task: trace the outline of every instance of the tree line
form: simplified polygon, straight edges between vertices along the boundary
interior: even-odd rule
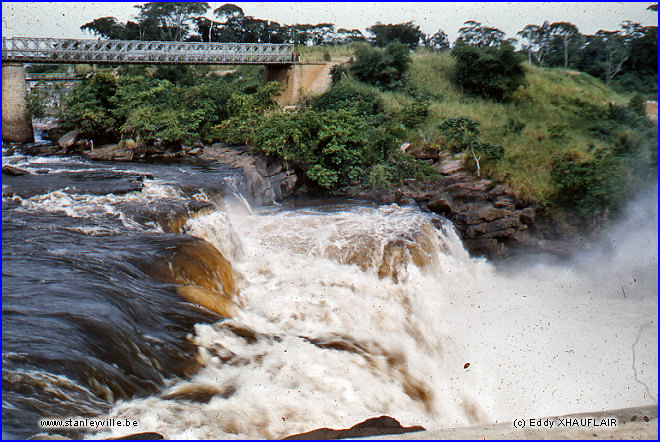
[[[212,11],[215,20],[205,17],[211,8],[207,2],[151,2],[136,6],[138,12],[135,21],[120,22],[114,17],[101,17],[83,25],[81,29],[102,38],[155,41],[185,41],[259,43],[287,43],[301,45],[332,45],[365,42],[382,48],[393,42],[402,43],[412,50],[422,46],[433,51],[447,50],[460,45],[500,48],[507,45],[516,46],[529,62],[544,67],[560,67],[578,69],[626,90],[653,93],[657,90],[657,26],[646,26],[625,20],[617,31],[601,30],[592,35],[582,34],[574,24],[567,22],[529,24],[517,33],[515,38],[508,38],[502,30],[470,20],[464,23],[453,46],[444,30],[439,30],[433,34],[426,34],[413,22],[394,24],[377,23],[367,28],[367,36],[357,29],[338,29],[331,23],[283,25],[277,22],[246,15],[241,8],[233,4],[225,4]],[[647,10],[657,11],[657,4],[652,4]]]

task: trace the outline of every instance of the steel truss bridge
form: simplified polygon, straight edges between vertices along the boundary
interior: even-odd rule
[[[291,65],[299,62],[292,44],[243,43],[214,43],[157,41],[159,42],[123,40],[93,40],[19,37],[2,39],[2,62],[28,63],[83,64],[165,64],[232,65],[252,64],[271,65]]]

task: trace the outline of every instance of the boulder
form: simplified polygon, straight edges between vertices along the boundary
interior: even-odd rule
[[[83,156],[90,159],[95,160],[118,161],[132,161],[135,156],[135,152],[124,147],[121,147],[117,144],[108,144],[95,149],[83,152]]]
[[[529,225],[534,224],[536,216],[535,209],[531,207],[523,208],[520,212],[520,218],[521,222],[522,222]]]
[[[81,133],[79,130],[72,130],[59,138],[58,141],[59,146],[66,152],[66,150],[77,142],[80,137]]]
[[[13,176],[18,176],[27,175],[30,173],[29,172],[14,166],[7,164],[6,164],[2,166],[2,173],[5,174]]]
[[[48,144],[33,144],[27,145],[22,149],[25,154],[33,156],[48,156],[56,154],[61,152],[60,145],[47,143]]]
[[[430,160],[437,161],[439,157],[439,153],[438,149],[428,148],[416,148],[414,149],[410,149],[406,151],[414,157],[421,160]]]
[[[203,149],[199,147],[197,147],[192,149],[187,153],[190,155],[194,156],[198,156],[202,154],[203,153]]]
[[[451,196],[444,194],[435,194],[428,203],[428,208],[434,212],[441,214],[444,213],[455,213],[460,210],[459,205],[455,203],[455,202]]]
[[[404,427],[394,418],[387,416],[379,416],[381,417],[368,419],[348,429],[344,429],[336,430],[327,428],[323,428],[304,433],[297,434],[285,437],[283,440],[321,440],[353,438],[395,434],[401,434],[411,432],[425,431],[425,428],[420,426]]]

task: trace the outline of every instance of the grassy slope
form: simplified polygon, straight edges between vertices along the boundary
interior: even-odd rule
[[[558,154],[569,152],[587,157],[596,150],[607,146],[589,132],[589,123],[583,117],[582,107],[575,99],[602,107],[611,103],[623,104],[628,100],[614,92],[598,80],[584,73],[560,69],[547,69],[526,65],[526,85],[518,90],[511,102],[502,104],[463,95],[450,81],[454,61],[448,53],[434,54],[422,52],[414,55],[411,76],[414,83],[419,89],[433,97],[428,125],[433,126],[443,119],[461,116],[465,116],[481,121],[482,140],[505,146],[505,158],[498,162],[484,165],[483,169],[486,175],[513,188],[524,199],[543,201],[552,191],[549,172],[553,158]],[[512,133],[503,128],[511,118],[525,124],[524,129],[519,133]]]
[[[449,53],[433,53],[419,48],[412,56],[413,62],[409,73],[413,83],[418,90],[431,98],[430,115],[412,143],[434,144],[434,130],[443,119],[464,116],[481,121],[481,139],[505,147],[505,158],[500,161],[482,164],[482,174],[511,187],[520,197],[529,201],[545,201],[553,190],[549,173],[553,159],[558,155],[571,152],[574,157],[590,158],[596,150],[611,147],[592,133],[588,127],[594,123],[585,119],[589,105],[606,108],[609,103],[626,104],[629,98],[616,93],[602,82],[587,74],[572,70],[526,65],[526,84],[517,91],[510,103],[500,103],[464,95],[451,81],[455,62]],[[353,54],[354,45],[300,48],[303,60],[321,61],[326,52],[335,60],[346,60]],[[401,92],[384,92],[383,97],[388,112],[401,115],[405,106],[413,102],[413,98]],[[524,129],[517,134],[502,128],[512,119],[524,124]],[[467,156],[467,167],[472,161]]]

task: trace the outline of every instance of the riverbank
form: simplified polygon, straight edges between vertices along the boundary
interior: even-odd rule
[[[401,187],[388,191],[365,190],[361,188],[346,188],[334,193],[343,197],[369,199],[380,204],[414,204],[425,210],[444,216],[454,224],[467,250],[474,256],[484,256],[490,259],[503,259],[522,254],[537,253],[548,254],[560,259],[568,257],[597,239],[596,228],[588,229],[575,218],[564,220],[551,219],[539,213],[535,204],[526,203],[507,187],[484,178],[477,177],[464,169],[462,154],[424,150],[414,150],[409,153],[417,159],[425,161],[439,173],[435,178],[424,180],[407,179]],[[211,161],[240,169],[247,182],[246,198],[255,205],[268,205],[289,198],[327,195],[328,191],[306,179],[304,171],[296,169],[288,162],[260,154],[248,146],[232,146],[222,143],[207,145],[197,142],[190,146],[182,144],[178,149],[139,145],[129,138],[118,143],[96,146],[89,140],[83,139],[79,131],[62,133],[54,122],[37,122],[34,127],[42,131],[44,137],[56,142],[48,143],[42,142],[29,144],[21,148],[28,155],[76,155],[97,161],[142,162]]]

